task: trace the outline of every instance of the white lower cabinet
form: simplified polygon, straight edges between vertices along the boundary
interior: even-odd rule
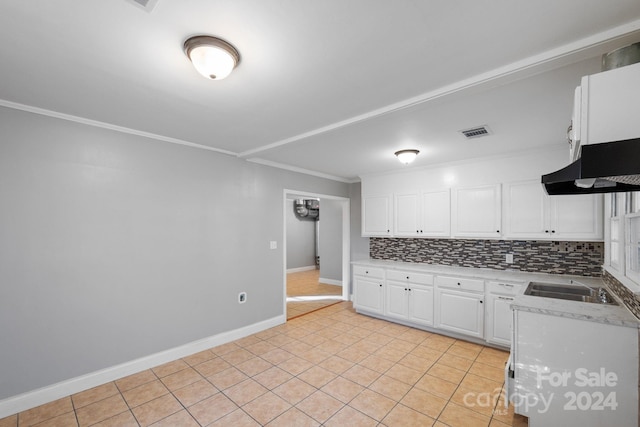
[[[479,338],[484,338],[484,281],[474,279],[437,276],[436,281],[436,304],[435,311],[436,327]]]
[[[354,266],[354,309],[361,310],[375,314],[384,314],[384,290],[383,286],[384,278],[384,269],[380,268],[371,268],[360,266]]]
[[[485,300],[486,306],[485,333],[485,341],[507,347],[511,346],[513,316],[511,309],[511,304],[514,299],[522,290],[524,284],[518,283],[497,282],[492,281],[487,283],[487,291]]]
[[[472,336],[479,338],[483,338],[483,322],[484,316],[483,299],[482,295],[475,294],[446,289],[436,289],[438,303],[436,306],[437,328],[443,329]]]
[[[409,322],[428,326],[432,326],[434,317],[434,300],[433,279],[432,275],[401,271],[387,271],[385,302],[385,314],[387,317],[411,321]]]
[[[426,272],[409,271],[392,268],[354,265],[354,308],[359,312],[370,314],[409,325],[422,326],[484,340],[489,343],[509,348],[511,340],[512,317],[510,304],[514,297],[522,292],[524,284],[516,282],[487,281],[485,295],[485,281],[480,279],[439,275]]]

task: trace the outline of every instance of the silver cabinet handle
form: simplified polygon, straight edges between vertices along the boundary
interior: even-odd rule
[[[498,296],[499,299],[504,300],[512,301],[515,299],[513,298]]]

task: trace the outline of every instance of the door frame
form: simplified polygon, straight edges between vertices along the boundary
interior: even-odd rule
[[[342,300],[348,301],[350,296],[349,290],[350,284],[350,212],[350,199],[345,197],[288,189],[284,189],[283,194],[283,271],[283,313],[286,315],[287,294],[286,296],[287,272],[287,203],[288,197],[303,198],[313,198],[339,201],[341,206],[342,218]]]

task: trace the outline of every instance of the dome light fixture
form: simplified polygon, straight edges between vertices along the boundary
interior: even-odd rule
[[[403,149],[405,150],[401,150],[394,153],[395,155],[401,163],[408,164],[412,163],[415,159],[419,153],[419,150],[413,149]]]
[[[191,61],[198,72],[206,78],[213,80],[221,80],[227,77],[238,64],[240,60],[240,56],[237,50],[229,43],[221,39],[211,36],[193,36],[184,42],[184,52]]]

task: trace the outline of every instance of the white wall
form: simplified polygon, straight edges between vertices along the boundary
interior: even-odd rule
[[[459,186],[469,186],[535,179],[540,180],[542,175],[555,171],[566,166],[570,163],[568,146],[563,143],[534,151],[515,153],[503,156],[449,164],[438,165],[430,168],[413,169],[403,173],[374,174],[362,176],[362,194],[367,195],[393,193],[397,188],[401,188],[405,191],[448,188]]]
[[[0,400],[5,398],[257,322],[283,315],[283,227],[282,196],[284,188],[348,197],[350,185],[266,167],[221,154],[163,142],[0,107],[0,355]],[[248,291],[247,303],[239,306],[236,302],[239,291]],[[278,250],[269,250],[270,240],[279,241]]]
[[[312,220],[305,220],[298,218],[295,214],[295,210],[293,200],[288,199],[286,217],[287,221],[286,228],[287,252],[286,256],[287,262],[286,266],[287,270],[304,267],[315,267],[315,249],[316,221]]]
[[[351,210],[350,214],[351,234],[350,239],[351,261],[368,259],[370,254],[369,245],[369,237],[361,237],[362,221],[362,184],[359,182],[350,185],[350,198]],[[349,295],[353,295],[353,287],[352,282],[353,274],[351,269],[349,278],[350,282]]]
[[[319,239],[320,271],[320,279],[328,280],[330,284],[338,284],[336,282],[342,282],[342,254],[343,250],[342,239],[342,202],[337,200],[321,199],[320,204]]]
[[[351,260],[359,260],[369,258],[369,237],[361,237],[361,230],[362,214],[361,210],[362,202],[362,184],[359,182],[350,185],[350,198],[351,210],[350,214],[351,234],[350,242],[351,256]]]

